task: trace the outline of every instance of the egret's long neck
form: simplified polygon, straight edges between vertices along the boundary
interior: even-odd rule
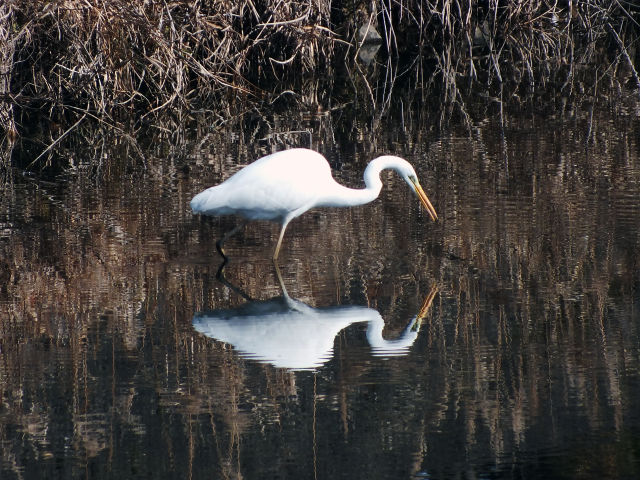
[[[325,206],[329,207],[334,206],[353,206],[365,204],[374,200],[378,197],[382,187],[382,183],[380,179],[380,172],[387,168],[393,168],[389,163],[392,157],[387,157],[383,156],[375,159],[370,162],[365,170],[364,175],[365,188],[361,189],[352,189],[339,184],[336,182],[331,191],[327,192],[323,197],[318,206]]]
[[[415,318],[407,325],[403,331],[397,338],[388,340],[383,338],[384,319],[380,318],[370,321],[367,330],[367,339],[373,351],[373,355],[384,355],[388,356],[401,355],[408,353],[409,349],[418,337],[419,323],[416,329],[416,324],[419,320]]]

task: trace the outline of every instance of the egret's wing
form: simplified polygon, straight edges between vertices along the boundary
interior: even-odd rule
[[[238,214],[250,219],[280,219],[301,208],[310,208],[321,193],[323,187],[328,181],[333,182],[330,169],[325,159],[315,152],[301,149],[294,149],[281,152],[264,157],[244,168],[220,185],[206,190],[193,199],[192,208],[196,211],[213,215]]]
[[[214,311],[198,313],[193,320],[194,329],[209,337],[231,344],[245,356],[272,364],[277,367],[296,369],[311,369],[319,367],[332,357],[335,338],[340,331],[354,322],[369,321],[373,317],[379,316],[377,311],[365,307],[351,306],[332,307],[316,309],[290,298],[296,308],[290,308],[291,303],[279,298],[267,301],[252,302],[236,309]]]

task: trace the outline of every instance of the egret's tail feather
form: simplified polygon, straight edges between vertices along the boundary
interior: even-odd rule
[[[220,207],[223,207],[223,199],[216,187],[212,187],[194,196],[190,203],[193,213],[199,213],[206,214],[210,212],[215,212],[218,214],[223,214]]]

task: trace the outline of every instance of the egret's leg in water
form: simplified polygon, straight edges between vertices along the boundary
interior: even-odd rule
[[[243,220],[241,223],[231,230],[223,235],[223,237],[216,242],[216,246],[218,253],[222,256],[226,263],[229,258],[225,255],[223,247],[225,242],[232,236],[236,234],[244,228],[248,222]]]
[[[276,276],[279,283],[284,296],[288,298],[288,293],[285,286],[280,270],[278,265],[275,261],[274,264],[275,269],[276,273]]]
[[[287,224],[288,226],[289,221],[285,221],[282,225],[279,237],[273,256],[273,262],[275,263],[277,260],[282,242],[286,230]]]

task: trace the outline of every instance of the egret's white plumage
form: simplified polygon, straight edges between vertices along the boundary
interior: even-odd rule
[[[422,320],[426,315],[437,292],[437,288],[433,287],[425,299],[419,312],[395,339],[383,339],[384,320],[377,310],[362,306],[342,306],[315,308],[290,297],[284,291],[284,296],[264,301],[253,301],[232,309],[223,309],[197,313],[192,321],[195,330],[211,338],[233,345],[243,356],[272,364],[277,367],[297,370],[316,369],[332,358],[336,334],[354,322],[368,322],[366,337],[374,355],[388,357],[406,355],[417,338]]]
[[[382,187],[380,172],[385,169],[392,169],[399,173],[417,195],[433,220],[438,219],[435,210],[419,183],[414,169],[407,161],[395,156],[382,156],[370,161],[364,173],[365,189],[353,189],[342,186],[333,179],[329,164],[321,154],[307,149],[290,149],[262,157],[241,170],[219,185],[211,187],[196,195],[191,202],[192,212],[215,216],[234,214],[249,220],[268,220],[280,222],[282,227],[273,258],[277,258],[286,227],[290,221],[313,207],[353,206],[367,203],[377,198]],[[222,245],[224,238],[218,245]]]

